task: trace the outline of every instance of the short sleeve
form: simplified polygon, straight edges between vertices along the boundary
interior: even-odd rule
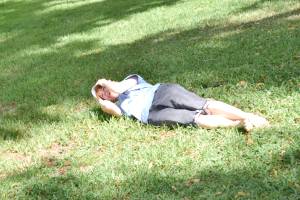
[[[122,115],[126,115],[126,113],[123,109],[121,105],[121,101],[117,101],[115,104],[120,108]]]
[[[148,83],[139,75],[137,74],[133,74],[128,76],[123,80],[126,80],[134,77],[137,78],[137,84],[146,83]]]

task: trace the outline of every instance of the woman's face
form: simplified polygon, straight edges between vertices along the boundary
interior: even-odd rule
[[[116,101],[116,100],[118,96],[118,94],[107,89],[108,88],[102,87],[100,89],[99,87],[96,91],[96,94],[98,98],[100,98],[104,100],[108,100],[113,102]]]

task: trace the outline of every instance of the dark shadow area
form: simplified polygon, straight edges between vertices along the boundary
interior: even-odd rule
[[[93,194],[93,192],[88,192],[86,193],[81,190],[83,178],[82,177],[78,177],[74,175],[71,174],[66,176],[56,177],[49,178],[47,182],[41,181],[40,181],[25,188],[25,196],[28,197],[33,197],[37,199],[41,198],[44,199],[51,199],[55,198],[64,199],[73,199],[74,197],[77,199],[97,199],[97,195]],[[84,180],[88,181],[87,179]]]
[[[281,0],[256,0],[258,1],[256,1],[253,3],[249,5],[244,7],[236,12],[234,13],[241,13],[245,12],[252,11],[262,8],[264,3],[276,2],[277,1],[277,2]],[[294,0],[294,2],[297,2],[297,0]]]
[[[285,197],[293,198],[297,197],[299,194],[295,187],[287,185],[279,180],[274,181],[270,178],[268,178],[269,174],[268,172],[259,175],[252,171],[244,170],[238,169],[240,170],[226,172],[221,169],[213,169],[196,172],[198,173],[190,179],[182,179],[174,177],[164,177],[148,172],[141,173],[140,177],[134,177],[128,182],[133,184],[134,191],[130,191],[132,198],[144,198],[155,199],[159,197],[163,199],[165,198],[170,199],[180,199],[184,198],[193,199],[234,199],[238,198],[257,199],[273,199],[287,198]],[[124,187],[128,186],[128,183],[124,183]],[[192,180],[198,180],[195,182]]]
[[[23,135],[20,130],[10,129],[0,127],[0,140],[18,140],[18,139],[23,137]]]
[[[278,160],[282,167],[293,166],[299,166],[299,171],[300,169],[300,147],[299,143],[293,146],[294,147],[289,148],[289,150],[285,152],[284,153]],[[299,179],[297,180],[300,180],[300,170],[299,173]]]

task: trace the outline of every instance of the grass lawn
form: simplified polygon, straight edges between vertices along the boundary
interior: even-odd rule
[[[220,199],[300,199],[300,0],[84,0],[0,0],[0,199]],[[162,82],[178,83],[202,96],[221,100],[248,111],[259,113],[267,117],[272,125],[270,129],[256,130],[249,134],[235,128],[208,130],[189,127],[178,127],[172,128],[143,125],[131,119],[110,117],[102,113],[90,93],[90,89],[97,79],[105,77],[114,80],[120,80],[131,73],[138,73],[151,83]]]

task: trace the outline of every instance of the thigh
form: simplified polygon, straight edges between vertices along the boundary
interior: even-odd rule
[[[155,94],[154,99],[152,105],[154,107],[166,107],[179,109],[183,109],[195,111],[196,110],[203,110],[204,105],[206,104],[207,100],[201,97],[200,97],[194,93],[187,90],[181,86],[177,84],[162,84],[158,89],[156,93]]]
[[[197,111],[194,111],[183,109],[166,108],[168,107],[160,109],[153,110],[149,112],[148,122],[149,124],[158,125],[164,125],[162,124],[169,125],[174,125],[178,124],[183,125],[194,125],[194,118]]]

